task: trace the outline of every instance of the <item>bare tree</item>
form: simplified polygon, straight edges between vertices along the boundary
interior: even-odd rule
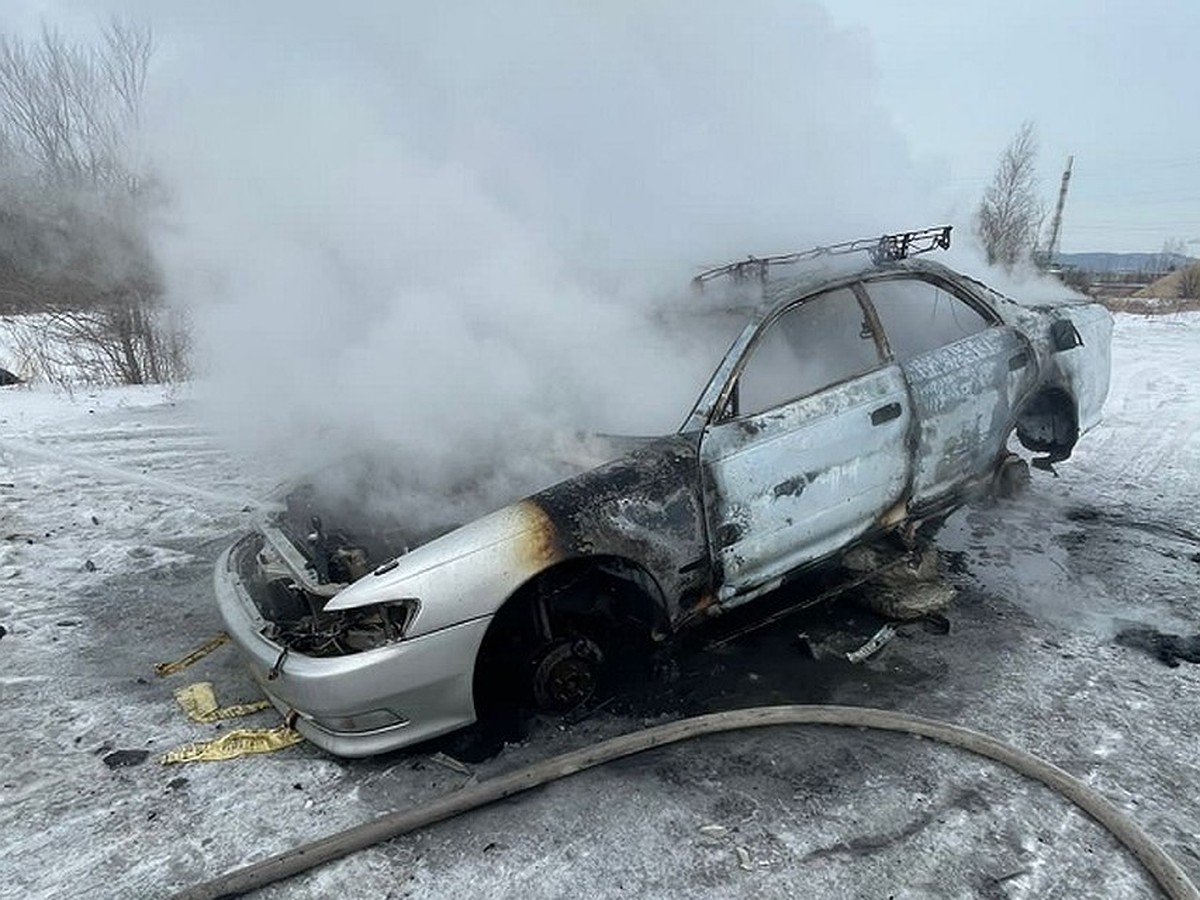
[[[7,145],[25,158],[32,168],[55,185],[131,187],[132,168],[128,164],[128,140],[137,122],[153,45],[150,31],[114,20],[105,30],[103,47],[69,43],[58,33],[44,27],[38,41],[29,43],[7,35],[0,35],[0,106],[5,114],[0,121]]]
[[[1025,122],[1001,155],[993,180],[985,191],[975,216],[975,232],[983,247],[989,264],[1000,265],[1010,271],[1019,263],[1031,257],[1045,210],[1037,194],[1038,183],[1035,169],[1037,148],[1033,122]]]
[[[72,43],[47,27],[32,42],[0,34],[0,310],[22,310],[45,315],[45,333],[71,345],[72,361],[102,360],[81,377],[140,383],[184,376],[185,336],[169,333],[176,325],[163,307],[161,279],[147,240],[147,219],[158,196],[135,154],[135,141],[154,42],[149,29],[113,20],[96,43]],[[63,355],[45,342],[34,345],[46,378]]]
[[[1178,297],[1182,299],[1200,299],[1200,263],[1195,263],[1181,270],[1178,291]]]

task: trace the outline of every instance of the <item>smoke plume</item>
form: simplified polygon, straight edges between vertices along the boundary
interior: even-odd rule
[[[939,222],[937,167],[915,162],[876,95],[870,47],[864,34],[839,28],[815,2],[761,2],[735,7],[677,2],[574,5],[517,2],[466,9],[435,4],[351,3],[333,14],[325,3],[268,0],[217,16],[207,5],[122,4],[116,10],[149,21],[160,42],[150,86],[147,148],[172,196],[157,242],[170,293],[195,321],[207,402],[228,433],[285,469],[304,469],[341,452],[384,446],[431,492],[509,459],[516,470],[557,436],[580,428],[664,433],[678,427],[733,334],[658,311],[682,306],[688,277],[703,265]]]

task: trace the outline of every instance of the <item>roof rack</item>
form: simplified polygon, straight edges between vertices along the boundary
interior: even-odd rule
[[[854,240],[787,254],[765,257],[750,256],[746,259],[706,270],[695,276],[692,281],[695,287],[702,288],[707,281],[730,275],[736,282],[757,278],[761,283],[767,280],[769,269],[773,266],[788,265],[829,255],[840,255],[866,251],[875,264],[898,261],[937,249],[949,249],[952,226],[946,225],[922,230],[883,235],[879,237]]]

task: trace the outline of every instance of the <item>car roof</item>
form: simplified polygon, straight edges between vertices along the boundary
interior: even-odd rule
[[[890,262],[876,263],[868,257],[829,257],[798,264],[787,274],[772,275],[762,284],[761,297],[753,306],[755,319],[766,318],[780,307],[808,295],[827,289],[831,289],[866,278],[898,274],[934,275],[958,284],[970,280],[938,262],[922,259],[912,259]]]

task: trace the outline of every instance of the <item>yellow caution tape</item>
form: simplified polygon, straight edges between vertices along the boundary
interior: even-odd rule
[[[179,688],[173,694],[189,719],[198,722],[207,723],[244,716],[269,708],[271,704],[266,699],[243,704],[219,708],[211,682],[199,682]]]
[[[232,759],[251,754],[271,752],[291,746],[303,740],[300,734],[285,724],[275,728],[263,729],[237,729],[211,740],[186,744],[166,752],[159,760],[163,765],[197,761],[214,761]],[[219,707],[211,682],[200,682],[178,688],[174,693],[177,701],[191,721],[207,723],[243,716],[269,708],[271,704],[267,699],[225,707]]]
[[[162,765],[201,761],[216,761],[232,759],[247,755],[270,752],[292,746],[304,740],[299,733],[285,725],[270,729],[238,729],[211,740],[186,744],[168,751],[159,758]]]
[[[154,670],[158,676],[163,677],[176,673],[190,666],[230,640],[229,635],[222,632],[176,661],[165,663],[155,663]]]

